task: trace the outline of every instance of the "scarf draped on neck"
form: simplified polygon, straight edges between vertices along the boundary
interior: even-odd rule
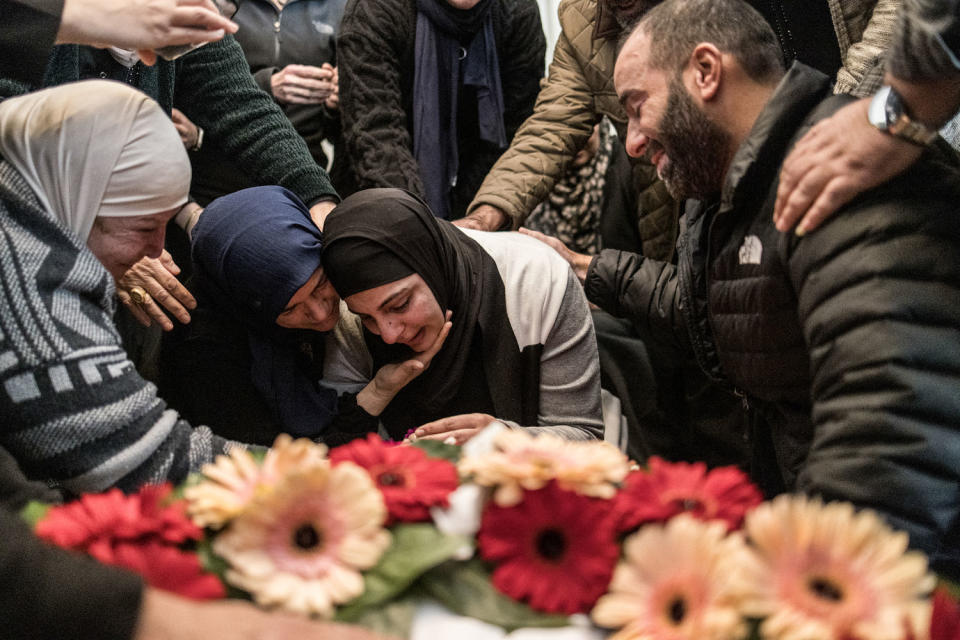
[[[156,214],[182,206],[187,200],[191,174],[189,159],[173,124],[153,100],[141,92],[120,83],[98,80],[88,80],[64,85],[5,100],[0,104],[0,155],[16,169],[34,192],[43,208],[85,242],[96,217],[128,217]]]
[[[522,370],[521,353],[507,315],[503,281],[492,258],[475,241],[448,222],[436,219],[422,200],[402,190],[384,188],[361,191],[345,199],[326,219],[323,261],[326,272],[337,291],[346,296],[369,288],[370,274],[380,269],[379,284],[395,281],[413,272],[422,276],[442,310],[453,310],[452,329],[444,344],[427,369],[396,396],[380,418],[392,437],[401,438],[408,429],[439,418],[461,413],[484,412],[523,424],[536,424],[537,403],[524,401],[515,373]],[[402,344],[388,345],[367,330],[363,333],[377,371],[382,365],[411,357],[412,351]],[[355,250],[373,244],[379,251]],[[379,254],[376,264],[360,264]]]
[[[301,362],[298,339],[304,332],[282,328],[275,322],[291,298],[321,265],[322,234],[313,224],[307,208],[292,192],[278,186],[252,187],[217,199],[207,206],[193,230],[192,255],[201,302],[210,302],[221,312],[247,326],[252,363],[251,372],[254,385],[271,408],[285,431],[295,436],[315,437],[330,423],[336,410],[337,398],[334,391],[321,387]]]
[[[476,91],[480,138],[503,149],[507,144],[505,125],[503,120],[504,106],[498,57],[493,29],[492,9],[496,0],[482,0],[469,10],[455,9],[444,0],[417,0],[417,13],[413,99],[413,149],[424,185],[426,201],[437,217],[448,218],[450,202],[449,192],[455,185],[458,172],[458,137],[457,120],[460,85],[474,87]]]

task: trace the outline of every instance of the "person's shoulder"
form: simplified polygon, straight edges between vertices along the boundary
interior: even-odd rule
[[[569,267],[566,261],[555,251],[546,244],[528,236],[515,232],[502,231],[490,232],[467,229],[460,229],[476,241],[495,262],[502,273],[522,273],[525,278],[539,278],[549,282],[561,277],[565,280]]]

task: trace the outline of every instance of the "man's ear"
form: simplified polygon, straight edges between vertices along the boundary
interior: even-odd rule
[[[699,97],[702,102],[709,102],[716,96],[719,90],[723,72],[722,55],[719,49],[711,43],[700,43],[694,48],[689,61],[687,71],[688,76],[687,83],[692,95]]]

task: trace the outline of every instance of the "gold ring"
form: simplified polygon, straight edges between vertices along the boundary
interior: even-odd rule
[[[137,286],[133,287],[129,290],[129,294],[133,302],[138,305],[142,305],[150,301],[150,295],[141,287]]]

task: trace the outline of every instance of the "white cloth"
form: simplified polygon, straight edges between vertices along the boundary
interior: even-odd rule
[[[17,169],[37,196],[44,208],[85,241],[97,216],[124,217],[155,214],[180,207],[187,202],[191,173],[189,160],[176,129],[156,102],[141,92],[121,83],[101,80],[89,80],[59,86],[0,102],[0,155]]]
[[[139,55],[138,51],[119,48],[110,46],[107,50],[115,61],[127,68],[131,68],[140,61]]]

